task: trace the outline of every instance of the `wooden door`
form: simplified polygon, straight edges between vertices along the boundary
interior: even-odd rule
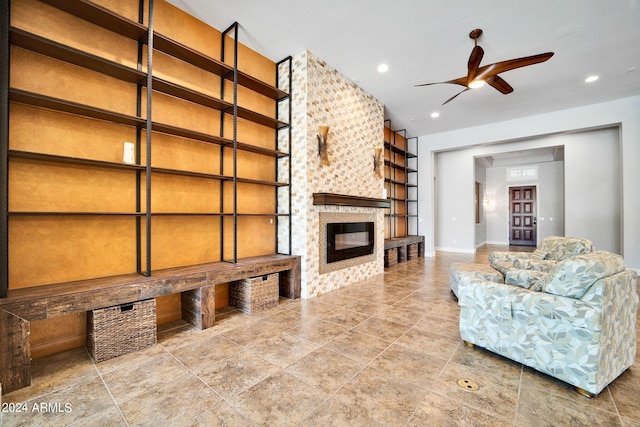
[[[537,246],[537,240],[536,200],[536,186],[522,186],[520,187],[511,187],[509,191],[510,209],[510,230],[509,245]]]

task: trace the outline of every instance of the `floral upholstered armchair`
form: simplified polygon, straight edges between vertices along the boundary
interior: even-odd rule
[[[525,269],[539,271],[548,271],[558,262],[573,256],[589,253],[594,250],[592,242],[587,239],[581,238],[554,236],[550,236],[543,239],[534,252],[519,252],[493,251],[489,253],[489,260],[490,266],[505,275],[508,269],[513,268]]]
[[[596,251],[558,262],[548,273],[531,271],[509,272],[512,284],[497,283],[474,276],[463,277],[458,285],[460,311],[460,334],[465,343],[477,345],[571,384],[580,392],[590,397],[597,394],[634,363],[636,352],[636,315],[638,307],[637,274],[634,270],[627,270],[621,256],[603,251]],[[518,277],[524,277],[526,282],[516,283]]]

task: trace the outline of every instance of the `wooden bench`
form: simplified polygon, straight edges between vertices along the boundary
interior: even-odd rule
[[[181,293],[182,318],[202,330],[215,324],[215,285],[273,273],[279,273],[280,296],[292,299],[300,298],[300,256],[268,255],[240,259],[236,263],[218,262],[154,271],[150,277],[132,274],[10,290],[7,298],[0,299],[0,335],[2,342],[0,349],[0,382],[4,394],[30,385],[30,322],[137,301],[170,294]]]
[[[386,239],[384,244],[385,256],[385,267],[391,267],[395,265],[417,257],[424,257],[424,236],[406,236],[404,237],[398,237],[390,239]],[[409,246],[416,247],[415,251],[409,251]]]

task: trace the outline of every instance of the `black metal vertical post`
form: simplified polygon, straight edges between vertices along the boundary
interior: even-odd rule
[[[225,181],[221,180],[219,184],[219,204],[221,211],[219,231],[219,240],[220,256],[223,261],[225,258],[224,254],[225,242],[224,234],[225,232],[225,218],[224,211],[225,206],[224,202],[225,186]],[[219,171],[220,175],[225,175],[224,159],[225,147],[221,145],[219,151]],[[219,133],[220,137],[225,137],[225,110],[220,110],[219,118],[220,122],[220,128]],[[225,83],[228,73],[220,77],[220,99],[225,101]],[[225,61],[225,32],[221,36],[221,62]]]
[[[222,49],[221,53],[223,63],[225,59],[224,54],[225,38],[230,31],[233,30],[234,45],[233,80],[233,114],[232,137],[233,144],[232,163],[233,172],[232,179],[232,185],[233,189],[232,198],[233,210],[232,214],[233,224],[233,263],[237,263],[237,221],[238,217],[237,206],[237,128],[238,106],[238,32],[239,24],[235,22],[222,33]]]
[[[135,219],[136,227],[136,271],[142,275],[142,244],[141,237],[142,229],[140,216],[136,215]],[[136,171],[136,213],[140,213],[142,208],[141,194],[142,172],[138,168]],[[142,117],[142,93],[143,81],[138,81],[136,91],[136,117]],[[141,165],[141,129],[138,125],[136,128],[136,164]],[[137,63],[137,70],[142,72],[143,62],[143,54],[144,40],[138,40]],[[139,13],[138,22],[144,25],[144,16],[145,0],[139,0]]]
[[[154,0],[149,0],[147,44],[147,98],[146,125],[146,166],[145,170],[146,180],[146,210],[145,214],[146,224],[146,275],[151,275],[151,259],[152,255],[151,250],[151,215],[152,211],[151,200],[151,167],[152,157],[151,159],[152,149],[152,88],[153,76],[152,72],[153,56],[153,41],[154,31],[153,27],[154,13]]]
[[[408,196],[407,177],[408,159],[407,153],[408,149],[408,141],[406,135],[406,129],[403,129],[396,131],[396,134],[401,133],[403,137],[404,142],[403,159],[403,166],[404,196],[403,194],[404,208],[403,218],[404,226],[404,235],[407,236],[408,234],[408,204],[407,200]]]
[[[276,118],[279,118],[280,112],[280,103],[285,100],[288,100],[288,124],[287,128],[288,150],[288,159],[289,161],[287,186],[288,188],[288,208],[287,212],[288,218],[288,254],[292,255],[292,214],[291,210],[292,180],[291,166],[292,164],[292,79],[292,57],[288,56],[276,64],[276,85],[279,86],[280,78],[280,66],[285,63],[288,63],[288,85],[287,87],[288,95],[281,99],[277,100],[276,107]],[[280,253],[279,243],[279,230],[276,226],[276,253]],[[276,189],[276,210],[279,214],[279,193]],[[280,128],[276,133],[276,146],[279,151],[279,142]],[[279,174],[278,159],[276,159],[276,178]],[[279,217],[276,220],[279,225]]]
[[[279,199],[281,187],[275,187],[274,202],[276,216],[274,220],[275,222],[275,231],[274,236],[275,250],[276,254],[280,252],[279,237],[280,215],[279,206]],[[275,64],[275,86],[279,88],[280,86],[280,67],[283,61],[281,61]],[[276,150],[280,151],[280,131],[283,129],[278,127],[275,132],[275,144]],[[280,169],[279,164],[281,158],[276,154],[275,161],[275,177],[277,182],[280,176],[279,173]],[[281,99],[277,99],[275,103],[275,116],[278,121],[280,117],[280,107]]]
[[[418,165],[419,161],[419,141],[418,137],[414,137],[416,142],[415,155],[416,155],[415,159],[416,179],[415,183],[416,185],[415,189],[416,195],[415,200],[416,208],[415,206],[416,212],[416,236],[420,236],[419,229],[419,225],[420,221],[419,214],[419,169]]]
[[[233,262],[237,263],[237,178],[237,128],[238,106],[238,28],[238,24],[236,21],[233,25],[234,29],[234,56],[233,79]]]
[[[415,170],[416,178],[415,186],[416,196],[415,200],[416,208],[416,215],[415,219],[416,223],[416,236],[420,236],[420,217],[418,214],[418,208],[420,204],[419,202],[420,198],[420,193],[418,190],[418,178],[420,177],[418,174],[418,138],[419,137],[415,136],[409,139],[416,139],[416,151],[412,154],[415,154],[416,164]],[[409,147],[407,144],[407,150]]]
[[[292,227],[293,222],[292,213],[292,169],[293,163],[292,152],[292,129],[293,125],[292,121],[293,117],[292,111],[293,107],[293,68],[292,56],[288,56],[288,68],[289,66],[288,82],[289,86],[288,91],[289,106],[288,117],[288,133],[289,147],[288,151],[289,155],[288,182],[288,225],[289,229],[288,244],[289,249],[288,254],[293,255],[292,246],[292,236],[293,232]]]
[[[0,145],[0,213],[1,217],[0,226],[0,276],[0,298],[6,298],[8,294],[9,280],[8,264],[9,258],[9,242],[8,229],[9,225],[8,214],[8,160],[9,138],[9,75],[10,49],[9,40],[10,0],[0,0],[0,14],[1,18],[0,27]]]

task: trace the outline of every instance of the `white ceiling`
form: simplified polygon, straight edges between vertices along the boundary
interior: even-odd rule
[[[282,0],[168,0],[177,6],[222,31],[236,20],[240,25],[239,41],[275,61],[308,49],[385,104],[385,113],[395,129],[407,129],[409,136],[419,136],[506,120],[631,96],[640,95],[640,0]],[[414,87],[415,84],[453,79],[466,75],[467,60],[474,44],[468,35],[476,27],[485,31],[479,41],[485,52],[481,65],[551,51],[556,53],[549,61],[500,74],[516,90],[507,96],[488,86],[463,93],[447,105],[440,104],[463,88],[453,85]],[[595,83],[587,84],[583,80],[592,73],[601,76]],[[389,64],[389,71],[381,75],[376,69],[380,63]],[[440,117],[432,120],[430,113],[440,111]]]

